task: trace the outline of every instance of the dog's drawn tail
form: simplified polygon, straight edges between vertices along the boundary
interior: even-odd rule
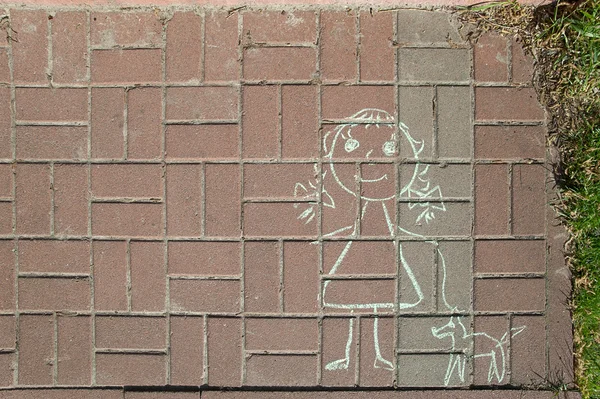
[[[504,334],[500,340],[500,345],[504,345],[508,344],[509,339],[514,337],[519,334],[525,330],[526,326],[522,326],[518,327],[515,327],[511,328],[510,332],[510,336],[508,332]]]

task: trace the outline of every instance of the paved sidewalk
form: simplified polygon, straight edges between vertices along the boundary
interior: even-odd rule
[[[571,322],[566,303],[571,288],[562,250],[566,236],[549,205],[555,194],[546,148],[545,114],[531,85],[533,63],[517,41],[486,33],[474,45],[464,40],[455,17],[445,12],[409,9],[285,8],[260,9],[158,8],[116,10],[57,8],[7,8],[1,21],[8,39],[0,48],[0,398],[242,398],[471,398],[550,398],[557,386],[572,383]],[[218,388],[306,390],[302,392],[220,392]],[[377,392],[322,392],[332,389],[389,389]],[[175,387],[179,392],[141,393],[132,391]]]

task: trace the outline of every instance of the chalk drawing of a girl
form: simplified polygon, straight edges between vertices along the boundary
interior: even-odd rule
[[[360,216],[351,224],[324,234],[323,237],[346,236],[350,238],[337,258],[333,265],[323,265],[326,275],[335,275],[343,271],[344,262],[354,243],[352,239],[360,235],[359,221],[375,216],[368,216],[379,207],[379,214],[383,213],[389,234],[391,238],[396,237],[395,214],[390,215],[389,202],[395,201],[398,196],[421,199],[407,204],[411,210],[418,206],[422,208],[416,222],[429,222],[435,218],[434,210],[446,211],[442,202],[430,203],[425,199],[434,196],[441,198],[439,186],[432,187],[426,177],[428,166],[416,162],[424,147],[424,142],[415,139],[410,135],[406,124],[394,122],[394,117],[387,112],[379,109],[363,109],[346,119],[323,137],[323,178],[328,172],[338,186],[344,191],[357,199],[360,206]],[[382,356],[379,344],[378,321],[377,313],[382,309],[389,311],[416,307],[424,299],[424,295],[411,267],[403,255],[402,245],[398,245],[398,252],[401,268],[409,280],[408,289],[413,291],[412,300],[407,302],[396,301],[395,295],[387,300],[374,302],[362,301],[339,301],[330,293],[337,281],[326,279],[322,289],[322,299],[324,308],[343,309],[353,312],[358,309],[370,311],[374,314],[373,332],[375,356],[374,367],[393,370],[394,364]],[[390,176],[386,173],[369,179],[362,178],[361,173],[352,177],[338,173],[334,159],[350,158],[355,162],[368,163],[374,160],[390,161],[399,156],[399,143],[408,145],[412,154],[414,168],[410,181],[396,193],[395,184],[390,185],[386,181],[396,179],[395,175]],[[350,318],[344,356],[325,365],[326,370],[348,370],[353,334],[354,320]],[[336,208],[335,200],[322,184],[321,191],[322,206]],[[298,217],[308,223],[313,219],[315,214],[313,206],[305,211]],[[298,198],[309,191],[302,183],[296,183],[295,194]],[[408,227],[396,227],[404,234],[419,236],[410,232]],[[316,185],[311,184],[312,189],[317,189]]]

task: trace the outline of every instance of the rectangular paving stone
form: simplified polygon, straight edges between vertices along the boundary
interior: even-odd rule
[[[476,126],[474,140],[475,144],[475,158],[488,160],[499,159],[544,159],[545,154],[546,130],[543,126]]]
[[[421,387],[436,386],[440,380],[444,379],[447,368],[448,358],[447,354],[402,354],[398,356],[399,371],[398,374],[398,385],[405,387],[413,387],[417,386]],[[448,386],[458,386],[465,385],[459,378],[452,376],[453,377],[449,382]],[[468,375],[466,370],[464,374]]]
[[[95,321],[95,343],[96,347],[106,349],[161,349],[165,347],[166,343],[166,333],[167,323],[165,317],[158,317],[96,316]]]
[[[203,183],[204,175],[203,168],[199,165],[168,165],[166,169],[166,194],[168,199],[167,204],[167,234],[171,236],[198,236],[202,234],[203,230],[203,211],[204,207],[203,202]]]
[[[153,203],[94,203],[92,206],[92,231],[94,235],[104,236],[141,237],[139,236],[154,237],[160,235],[163,229],[162,212],[162,205]]]
[[[478,311],[543,311],[545,304],[545,281],[541,278],[525,278],[521,279],[499,278],[492,279],[476,279],[474,282],[474,309]],[[496,300],[500,297],[504,298],[502,302]]]
[[[161,81],[161,49],[119,49],[117,50],[93,50],[91,57],[91,79],[93,83],[107,83],[120,84],[143,83],[157,83]],[[121,71],[116,74],[115,71]]]
[[[469,87],[458,87],[454,86],[448,87],[442,86],[438,86],[436,90],[436,96],[437,130],[436,134],[437,144],[437,155],[441,158],[470,158],[472,145],[471,133],[472,129],[471,124],[472,115],[471,102],[471,91]]]
[[[235,159],[239,157],[238,132],[238,126],[233,124],[216,124],[212,125],[170,125],[166,128],[165,139],[165,158],[172,160],[198,160],[196,161],[215,159]]]
[[[19,302],[19,310],[26,310],[67,311],[82,311],[89,310],[90,306],[90,282],[88,278],[34,278],[30,277],[26,278],[20,277],[18,280]]]
[[[474,233],[478,235],[492,234],[503,235],[508,234],[509,224],[510,205],[509,201],[510,199],[508,177],[509,170],[507,165],[498,164],[496,165],[477,165],[474,170],[475,176],[475,185],[474,189],[475,203],[475,222]]]
[[[393,12],[383,13],[371,13],[361,12],[359,17],[360,33],[360,81],[393,81],[395,77],[395,50],[393,46],[394,36],[394,23],[395,15]]]
[[[127,293],[128,263],[127,256],[128,244],[124,241],[94,241],[92,245],[93,246],[94,284],[94,308],[97,310],[128,310],[129,304]]]
[[[247,12],[242,14],[243,28],[242,34],[245,38],[253,43],[285,44],[300,43],[314,43],[316,39],[316,16],[314,11],[306,11],[294,10],[281,12],[275,11]]]
[[[330,80],[341,81],[351,81],[357,79],[358,71],[356,64],[358,52],[358,40],[356,36],[356,19],[357,17],[355,12],[345,12],[325,11],[320,11],[320,19],[322,30],[320,44],[320,68],[321,76],[324,81]]]
[[[279,293],[281,289],[280,284],[280,253],[281,249],[279,243],[275,241],[270,241],[266,242],[245,242],[244,249],[243,271],[244,275],[244,311],[249,312],[260,312],[277,313],[280,309],[280,302]]]
[[[161,101],[161,90],[158,88],[135,88],[127,92],[127,159],[156,159],[161,157],[162,143],[162,135],[161,116],[162,112]]]
[[[16,336],[16,320],[15,316],[11,315],[2,315],[0,318],[0,348],[5,349],[14,349],[16,346],[17,337]]]
[[[242,156],[245,158],[276,158],[279,153],[279,129],[280,95],[278,87],[271,85],[266,86],[244,86],[242,93],[242,102],[244,110],[242,117],[242,124],[245,134],[242,135]]]
[[[544,240],[475,240],[475,272],[480,273],[521,273],[534,272],[543,273],[545,270],[545,258],[546,252]]]
[[[242,327],[241,320],[236,318],[227,318],[209,317],[207,322],[208,376],[208,384],[218,386],[231,386],[235,387],[242,385],[242,348],[241,335]]]
[[[19,126],[16,130],[16,148],[17,158],[24,159],[65,160],[85,160],[87,157],[87,147],[88,135],[86,127],[60,126]],[[44,143],[44,146],[40,146],[40,141]]]
[[[202,41],[203,22],[202,17],[193,12],[176,12],[168,22],[166,30],[166,79],[171,82],[202,80],[203,65],[202,54],[204,50],[204,44]]]
[[[121,159],[124,155],[126,133],[124,128],[125,124],[126,94],[125,90],[121,88],[93,88],[91,92],[91,116],[90,120],[91,126],[91,156],[94,158],[112,158]]]
[[[319,306],[319,280],[318,276],[319,264],[319,260],[318,247],[309,241],[284,241],[283,246],[283,310],[287,313],[316,313]]]
[[[304,80],[308,80],[312,79],[316,71],[316,53],[315,49],[304,47],[258,47],[256,48],[249,48],[244,51],[243,77],[248,80],[285,81]]]
[[[56,361],[57,375],[57,383],[60,385],[76,385],[83,386],[90,385],[92,376],[92,321],[90,316],[59,316],[56,323],[57,339],[57,357]]]
[[[127,384],[144,385],[148,385],[165,384],[166,368],[166,356],[161,354],[136,354],[130,353],[126,354],[116,353],[98,353],[96,356],[96,383],[103,385],[123,385]]]
[[[166,102],[166,115],[167,119],[178,120],[236,120],[238,113],[238,90],[234,87],[216,87],[205,86],[201,87],[171,87],[167,89]]]
[[[246,378],[245,385],[252,386],[263,386],[266,384],[273,386],[298,387],[315,385],[316,379],[316,371],[317,357],[314,355],[256,355],[246,359]]]
[[[544,210],[546,203],[545,184],[546,186],[546,168],[542,165],[514,165],[512,173],[512,227],[513,233],[518,235],[539,234],[543,234],[545,229],[545,217]]]
[[[236,280],[177,280],[171,279],[169,284],[170,300],[170,311],[186,311],[204,313],[231,313],[235,314],[240,312],[240,281]]]
[[[88,56],[86,30],[87,16],[85,12],[75,11],[77,12],[62,12],[58,13],[53,17],[51,26],[52,32],[52,78],[53,82],[62,83],[85,83],[88,79],[87,58]]]
[[[463,311],[471,308],[472,304],[473,268],[474,263],[472,259],[473,247],[471,241],[440,241],[435,255],[435,259],[437,267],[437,285],[436,289],[437,307],[438,312],[446,312]]]
[[[211,276],[239,275],[241,271],[241,243],[233,242],[207,241],[170,241],[168,248],[168,268],[169,274],[184,275]]]
[[[16,113],[16,119],[23,121],[53,121],[86,122],[88,117],[87,107],[88,97],[87,90],[83,88],[63,88],[59,89],[39,88],[20,88],[15,91]]]
[[[318,92],[315,87],[307,86],[283,85],[281,95],[281,110],[282,114],[281,123],[281,157],[286,158],[314,159],[318,156],[320,144],[319,143],[318,129],[319,122],[317,105],[318,103]]]
[[[161,22],[157,13],[149,12],[132,12],[126,13],[125,12],[95,12],[91,14],[90,27],[90,41],[92,46],[111,48],[117,46],[141,46],[160,45],[162,40],[161,36],[162,28]]]
[[[54,321],[52,316],[48,315],[22,315],[19,319],[19,327],[20,331],[19,340],[19,357],[18,384],[23,386],[30,385],[51,385],[53,380],[54,366]]]
[[[409,48],[402,48],[398,50],[399,52],[399,69],[398,74],[400,81],[407,82],[456,82],[467,83],[470,78],[470,71],[469,54],[466,49],[431,49]],[[444,64],[438,61],[444,59]]]
[[[285,351],[299,351],[303,350],[308,351],[316,351],[318,346],[318,328],[317,319],[299,318],[295,319],[289,318],[247,318],[245,328],[247,336],[245,346],[246,350]]]
[[[238,17],[230,18],[227,12],[212,10],[205,13],[205,37],[204,56],[205,68],[204,77],[206,81],[234,81],[240,78],[240,60],[238,54],[238,46],[239,42],[238,31]]]
[[[48,16],[46,12],[42,10],[11,10],[10,16],[11,20],[11,28],[20,34],[13,47],[13,74],[15,82],[23,83],[46,84],[48,81],[47,75],[48,71],[48,61],[47,50],[48,42],[47,38],[48,28]]]
[[[476,121],[491,120],[539,121],[544,120],[545,115],[543,110],[536,100],[537,96],[534,89],[528,88],[477,87],[475,90],[475,117]]]
[[[453,43],[460,43],[461,40],[457,30],[450,21],[450,17],[447,13],[427,10],[398,9],[398,43],[405,45],[422,45],[440,47],[445,47]]]
[[[170,383],[180,385],[197,385],[204,381],[204,342],[205,338],[204,325],[204,317],[172,316],[169,321],[170,327],[169,336],[170,352]]]
[[[90,271],[89,263],[90,255],[90,243],[85,241],[41,240],[23,240],[19,242],[19,272],[43,272],[66,273],[88,274]]]
[[[12,135],[11,128],[11,114],[10,93],[10,89],[6,87],[0,88],[0,144],[0,158],[4,158],[8,159],[13,157],[12,143],[11,136]]]
[[[44,234],[48,235],[50,232],[50,213],[51,205],[50,174],[51,170],[48,164],[21,164],[16,166],[15,180],[16,182],[15,199],[16,203],[16,230],[18,234]]]
[[[87,165],[74,165],[62,164],[54,166],[53,180],[54,212],[54,232],[58,235],[85,235],[88,231],[88,210],[90,194],[88,190],[88,170]]]
[[[131,309],[138,312],[149,311],[161,312],[165,310],[166,284],[165,257],[165,246],[163,242],[154,242],[132,241],[130,244],[129,254],[130,270],[130,284],[129,288],[131,299]]]

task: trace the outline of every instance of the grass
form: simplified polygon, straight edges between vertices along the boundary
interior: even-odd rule
[[[506,35],[517,35],[535,56],[537,67],[534,83],[551,116],[549,127],[551,143],[559,149],[560,161],[555,167],[559,184],[560,200],[556,207],[570,233],[568,245],[568,259],[573,275],[573,293],[571,308],[573,313],[576,366],[575,371],[576,383],[584,399],[600,399],[600,0],[581,0],[571,3],[565,1],[539,7],[523,6],[511,0],[507,2],[479,5],[460,12],[462,18],[477,25],[478,30],[494,30]]]

